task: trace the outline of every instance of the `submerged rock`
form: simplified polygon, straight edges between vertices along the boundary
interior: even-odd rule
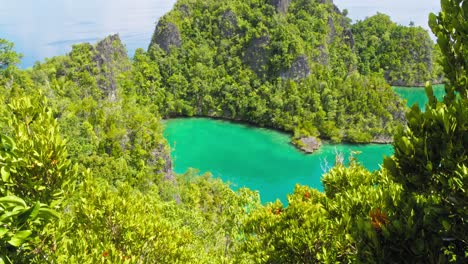
[[[382,144],[389,144],[393,143],[393,137],[389,135],[377,135],[372,139],[371,143]]]
[[[321,146],[321,142],[318,138],[311,136],[307,137],[302,137],[297,140],[293,142],[298,148],[307,153],[312,153],[319,149]]]

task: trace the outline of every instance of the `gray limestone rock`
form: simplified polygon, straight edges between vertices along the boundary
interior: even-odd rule
[[[382,144],[388,144],[393,143],[393,137],[390,135],[377,135],[372,139],[371,143]]]
[[[330,62],[330,58],[328,50],[326,46],[327,45],[320,45],[318,48],[319,52],[319,56],[317,58],[316,56],[315,62],[320,63],[320,64],[325,66],[329,66]]]
[[[336,28],[332,17],[330,15],[328,18],[328,24],[329,32],[327,36],[327,43],[329,44],[333,43],[333,42],[335,38],[337,33],[336,32]]]
[[[297,57],[295,61],[294,61],[289,69],[279,74],[282,79],[292,79],[296,80],[299,79],[303,79],[310,75],[310,69],[309,64],[305,55],[299,55],[301,56]]]
[[[162,49],[167,53],[169,53],[171,47],[177,47],[177,48],[181,46],[182,42],[179,30],[178,30],[177,26],[172,23],[160,20],[157,25],[151,42],[150,47],[157,44]]]
[[[290,3],[291,5],[292,0],[270,0],[270,4],[274,6],[276,9],[278,13],[285,14],[287,13]]]
[[[243,60],[245,64],[246,64],[258,75],[263,74],[266,66],[268,62],[269,54],[268,47],[270,43],[270,36],[264,36],[252,39],[246,50]]]
[[[333,4],[333,0],[318,0],[319,3],[326,4]]]
[[[222,35],[227,38],[230,38],[235,36],[238,28],[238,22],[235,13],[230,10],[227,10],[222,14],[220,27]]]
[[[179,8],[180,12],[182,13],[184,17],[186,17],[190,16],[191,12],[189,6],[185,4],[182,4]]]
[[[354,38],[352,31],[349,28],[345,28],[343,32],[343,39],[346,44],[350,47],[353,48],[355,43]]]
[[[311,136],[309,137],[303,137],[299,139],[300,143],[295,145],[303,151],[307,153],[312,153],[319,149],[321,147],[321,143],[320,140],[315,137]]]
[[[177,182],[173,169],[173,164],[172,159],[170,155],[170,153],[167,149],[164,144],[161,144],[151,152],[151,156],[149,160],[148,159],[148,164],[154,164],[158,162],[159,162],[162,158],[164,163],[163,167],[160,171],[156,171],[156,173],[162,173],[164,176],[164,180],[176,187],[177,187]],[[180,204],[181,200],[180,194],[176,193],[173,197],[176,202]]]
[[[173,171],[173,166],[169,151],[166,149],[164,144],[160,144],[157,148],[153,149],[153,151],[151,151],[151,156],[149,160],[147,162],[152,165],[158,163],[160,159],[164,159],[164,165],[161,171],[157,171],[156,173],[161,173],[164,175],[164,179],[175,183],[175,179]]]
[[[95,55],[93,59],[100,71],[100,75],[98,79],[98,86],[103,92],[106,97],[111,101],[117,101],[117,76],[122,72],[130,70],[129,60],[126,49],[122,43],[119,36],[117,35],[112,35],[97,43],[95,47]]]

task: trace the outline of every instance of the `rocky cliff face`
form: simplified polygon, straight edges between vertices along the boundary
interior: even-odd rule
[[[119,100],[119,75],[125,75],[132,70],[132,65],[125,48],[118,35],[111,35],[100,41],[96,45],[86,44],[80,44],[79,52],[79,56],[75,57],[73,49],[68,56],[72,64],[77,64],[76,59],[84,60],[83,55],[90,54],[87,61],[79,63],[87,66],[81,71],[88,71],[90,77],[95,79],[98,89],[102,91],[102,95],[96,96],[94,98],[105,114],[102,118],[106,118],[115,114],[129,117],[114,125],[123,132],[119,137],[114,139],[122,152],[133,152],[135,147],[141,144],[141,135],[138,130],[145,129],[144,133],[146,137],[160,139],[164,136],[158,134],[160,131],[153,129],[159,120],[152,120],[147,124],[142,124],[137,130],[131,120],[132,114],[126,113],[123,106],[125,100]],[[172,168],[172,162],[167,144],[164,140],[158,142],[154,141],[144,144],[148,154],[145,158],[145,164],[158,168],[155,173],[164,175],[164,179],[176,185],[176,182]],[[113,147],[105,148],[106,154],[111,154]],[[89,96],[89,91],[79,90],[84,94],[81,97]],[[69,71],[67,64],[63,67],[65,74]],[[105,129],[101,127],[99,133],[105,134]],[[80,83],[82,80],[75,80]],[[98,124],[94,129],[98,129]]]
[[[117,76],[122,72],[129,71],[131,67],[127,52],[118,35],[117,35],[112,35],[97,43],[95,47],[95,55],[93,59],[100,71],[100,74],[97,79],[99,88],[103,91],[104,95],[111,101],[117,101]]]
[[[226,10],[222,15],[220,26],[221,31],[222,35],[226,38],[231,38],[235,36],[237,31],[238,31],[238,23],[237,18],[234,12],[230,10]]]
[[[329,59],[337,53],[352,52],[351,49],[341,49],[342,45],[352,46],[353,40],[352,33],[347,27],[346,21],[341,13],[331,0],[306,1],[292,0],[269,0],[264,4],[253,2],[248,2],[249,8],[224,0],[217,1],[180,1],[175,5],[175,9],[166,15],[158,22],[151,41],[150,48],[159,48],[169,53],[171,48],[184,50],[184,45],[189,43],[197,45],[201,42],[209,43],[212,50],[216,52],[222,49],[229,49],[233,51],[231,58],[238,58],[262,80],[278,78],[299,80],[308,77],[316,66],[334,68],[333,62]],[[293,14],[304,11],[308,16],[320,18],[313,20],[299,18],[287,19],[289,14]],[[284,42],[284,38],[298,40],[295,44]],[[301,29],[304,25],[308,25],[304,30],[310,30],[313,38]],[[264,26],[263,32],[257,32],[259,24]],[[294,57],[293,61],[288,60],[280,61],[286,57]],[[325,20],[326,29],[318,21]],[[276,12],[271,13],[271,5]],[[270,21],[263,21],[267,16]],[[311,25],[311,20],[318,23]],[[196,39],[197,34],[203,38]],[[192,10],[203,10],[201,13]],[[272,16],[280,16],[273,20]],[[259,14],[266,17],[261,18]]]
[[[311,73],[310,69],[309,64],[305,55],[300,55],[292,64],[290,68],[280,74],[281,78],[284,79],[295,79],[295,80],[299,79],[303,79],[307,77]]]
[[[160,20],[157,25],[152,39],[150,47],[154,45],[157,45],[167,53],[169,53],[171,47],[180,48],[182,41],[181,36],[178,28],[175,24],[161,20]]]
[[[289,6],[290,5],[292,0],[271,0],[270,3],[272,5],[275,7],[278,13],[285,14],[287,13]]]
[[[257,75],[261,75],[265,73],[268,60],[270,54],[268,48],[268,44],[269,46],[271,40],[270,36],[266,35],[261,37],[252,39],[246,50],[245,55],[243,59],[244,63],[250,66],[250,67]]]
[[[164,180],[168,181],[176,185],[176,181],[175,176],[173,170],[173,164],[169,149],[168,150],[167,144],[160,144],[160,145],[152,150],[150,158],[147,162],[148,164],[153,165],[154,165],[162,161],[163,163],[162,169],[155,172],[158,173],[162,173],[164,176]]]
[[[346,44],[352,48],[354,47],[354,37],[352,32],[351,29],[347,28],[343,31],[343,39]]]
[[[332,17],[328,17],[328,19],[327,23],[329,28],[329,32],[327,38],[327,43],[330,44],[334,41],[337,35],[337,31],[335,25],[335,24]]]

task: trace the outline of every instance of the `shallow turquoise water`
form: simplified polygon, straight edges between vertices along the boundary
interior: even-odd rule
[[[425,109],[425,104],[428,103],[428,99],[426,95],[424,87],[393,87],[394,91],[402,98],[407,100],[407,106],[411,108],[414,104],[418,104],[423,112]],[[445,94],[444,85],[434,85],[433,88],[434,94],[438,100],[442,100]]]
[[[347,160],[351,151],[361,151],[358,160],[370,170],[378,169],[384,155],[391,155],[393,151],[392,145],[378,145],[374,144],[362,145],[349,145],[345,144],[331,145],[325,145],[316,153],[309,155],[304,154],[288,143],[290,139],[288,135],[274,131],[224,121],[201,118],[191,118],[189,119],[174,119],[165,121],[165,135],[171,147],[176,173],[183,173],[190,167],[198,169],[202,172],[211,172],[215,177],[219,177],[232,184],[232,188],[247,187],[260,192],[262,202],[274,201],[279,199],[286,203],[286,194],[292,193],[296,184],[308,185],[323,191],[321,177],[324,171],[334,164],[336,150],[344,153]]]

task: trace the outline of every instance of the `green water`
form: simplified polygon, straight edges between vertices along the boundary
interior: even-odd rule
[[[425,111],[425,105],[428,101],[428,99],[425,92],[425,88],[423,87],[393,87],[394,91],[402,98],[407,100],[407,103],[408,107],[412,107],[414,104],[418,104],[421,108],[422,111]],[[445,95],[444,85],[436,85],[434,86],[433,87],[434,95],[439,99],[437,100],[442,100],[444,95]]]
[[[200,118],[191,118],[189,119],[174,119],[165,121],[165,135],[172,149],[172,156],[174,160],[174,170],[178,173],[183,173],[190,167],[198,169],[202,172],[211,172],[215,177],[219,177],[232,184],[232,188],[236,189],[244,186],[260,192],[262,202],[274,201],[279,199],[286,203],[286,194],[293,192],[296,183],[310,186],[322,190],[321,178],[327,163],[333,165],[336,151],[343,152],[348,158],[350,151],[362,151],[358,158],[361,163],[371,170],[378,169],[384,155],[391,155],[393,151],[392,145],[348,145],[344,144],[332,145],[325,145],[316,153],[309,155],[304,154],[289,144],[289,135],[270,130],[250,127],[250,126],[223,121]]]

